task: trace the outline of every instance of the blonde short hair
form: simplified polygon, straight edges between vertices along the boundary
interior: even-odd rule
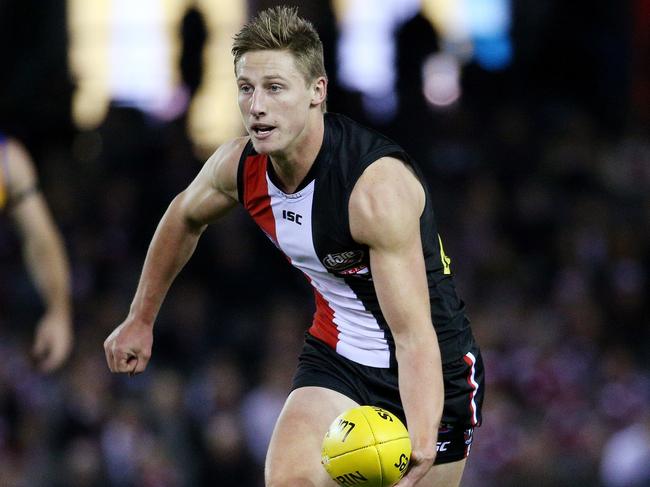
[[[297,7],[278,6],[261,11],[258,15],[246,24],[242,28],[234,37],[232,51],[235,68],[239,60],[246,52],[260,50],[286,50],[293,55],[298,68],[308,83],[319,77],[327,77],[324,65],[323,47],[319,36],[312,23],[298,16]]]

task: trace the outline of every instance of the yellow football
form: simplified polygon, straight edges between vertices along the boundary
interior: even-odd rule
[[[408,466],[411,453],[411,444],[407,429],[397,416],[382,408],[366,405],[353,408],[343,413],[334,420],[325,435],[322,445],[322,463],[332,479],[342,486],[383,487],[391,487],[402,478]]]

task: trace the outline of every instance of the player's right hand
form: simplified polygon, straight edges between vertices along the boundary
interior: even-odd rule
[[[127,318],[124,322],[117,327],[107,338],[104,343],[104,347],[107,363],[110,370],[114,373],[126,373],[133,375],[140,373],[144,371],[150,359],[153,342],[153,326],[130,318]]]
[[[435,450],[427,453],[413,450],[410,458],[408,470],[404,476],[394,487],[412,487],[418,485],[420,480],[427,474],[432,467],[435,459]]]

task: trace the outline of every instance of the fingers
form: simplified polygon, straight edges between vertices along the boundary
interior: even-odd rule
[[[62,354],[58,353],[54,350],[50,349],[38,358],[38,366],[41,371],[45,373],[49,373],[59,368],[64,361],[65,357]]]
[[[105,345],[105,353],[108,366],[111,372],[116,373],[126,373],[132,376],[143,372],[147,366],[148,360],[142,353],[135,351],[127,351],[119,349],[113,341],[108,341]]]
[[[136,360],[135,366],[133,370],[132,375],[136,375],[141,373],[145,370],[148,363],[148,359],[145,357],[138,357]]]
[[[404,476],[394,487],[412,487],[416,486],[419,481],[425,476],[431,467],[434,461],[423,461],[414,460],[411,456],[411,464],[409,468]]]
[[[111,372],[114,372],[113,362],[112,357],[113,357],[112,352],[110,346],[110,337],[105,340],[104,344],[104,348],[105,356],[108,367]]]
[[[44,337],[42,333],[37,333],[35,339],[32,349],[32,356],[34,357],[35,361],[40,362],[45,355],[46,357],[47,351],[47,341]]]
[[[126,373],[130,375],[138,374],[144,371],[151,356],[151,350],[153,339],[151,327],[143,327],[128,321],[118,326],[107,338],[104,343],[104,348],[107,364],[111,372],[116,373]]]
[[[126,373],[133,374],[139,362],[138,353],[130,351],[128,352],[122,350],[112,350],[112,363],[109,367],[113,373]]]
[[[120,349],[116,342],[116,338],[113,333],[108,337],[104,343],[104,347],[108,369],[113,373],[127,372],[125,365],[128,359],[128,354]]]
[[[32,351],[34,361],[41,372],[48,373],[53,371],[60,367],[66,360],[71,350],[71,338],[67,335],[58,331],[54,332],[48,328],[43,328],[38,330]]]
[[[414,487],[423,475],[421,475],[417,472],[410,469],[405,475],[394,487]]]
[[[50,372],[53,368],[51,347],[46,338],[43,334],[37,334],[32,351],[32,355],[35,366],[42,372]]]
[[[121,353],[117,359],[117,373],[126,373],[130,375],[133,375],[135,367],[137,366],[138,360],[138,355],[131,353]]]

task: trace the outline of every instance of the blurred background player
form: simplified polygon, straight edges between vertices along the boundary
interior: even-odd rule
[[[73,338],[69,268],[68,262],[61,236],[55,225],[47,205],[39,189],[36,171],[32,161],[24,146],[19,142],[0,133],[0,213],[5,214],[13,221],[19,233],[24,260],[30,275],[44,302],[45,310],[37,326],[33,343],[32,354],[40,371],[50,372],[60,367],[71,353]]]

